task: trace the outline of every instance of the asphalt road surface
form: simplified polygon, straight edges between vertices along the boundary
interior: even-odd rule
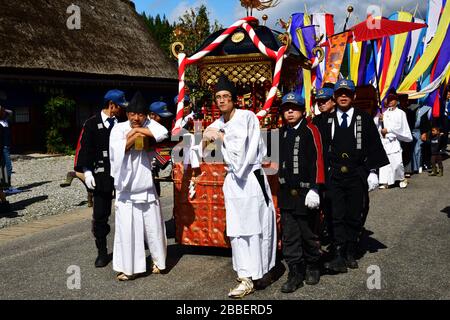
[[[323,275],[319,284],[315,286],[306,286],[291,294],[282,294],[279,289],[288,276],[284,268],[278,268],[274,275],[276,281],[263,290],[259,290],[244,299],[248,300],[311,299],[450,299],[450,276],[448,271],[450,264],[450,160],[444,161],[445,177],[430,177],[425,173],[413,176],[407,189],[378,190],[371,193],[371,208],[366,225],[367,230],[366,249],[359,263],[360,267],[345,274],[333,275]],[[223,249],[199,248],[176,245],[173,238],[169,238],[168,257],[169,273],[158,275],[150,275],[126,282],[117,282],[111,264],[104,268],[94,268],[96,250],[90,231],[90,219],[85,218],[6,241],[0,241],[0,270],[2,277],[0,284],[0,299],[90,299],[227,299],[228,290],[236,285],[235,274],[232,269],[230,251]],[[162,197],[164,219],[169,220],[172,215],[171,197]],[[110,248],[112,249],[113,229],[109,237]],[[73,277],[80,274],[79,282]]]

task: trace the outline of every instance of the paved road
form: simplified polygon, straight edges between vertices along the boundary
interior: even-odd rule
[[[117,282],[111,266],[101,269],[94,268],[95,248],[90,232],[89,211],[73,213],[79,216],[69,221],[63,219],[58,222],[38,225],[22,225],[21,233],[12,227],[5,229],[9,234],[0,235],[0,268],[2,276],[0,283],[0,299],[225,299],[229,288],[235,285],[235,275],[231,268],[230,251],[206,248],[194,248],[179,246],[170,238],[168,251],[170,272],[163,275],[151,275],[128,282]],[[360,268],[341,275],[325,275],[317,286],[306,286],[287,296],[279,291],[288,273],[282,274],[280,279],[264,290],[258,291],[245,299],[265,299],[269,300],[284,299],[450,299],[450,276],[448,270],[450,266],[450,161],[445,161],[446,177],[429,177],[425,174],[414,176],[406,190],[393,189],[371,192],[371,209],[366,226],[371,233],[367,241],[368,249],[359,262]],[[80,289],[67,289],[68,266],[79,266],[81,276]],[[380,289],[368,289],[367,280],[373,273],[367,273],[368,266],[378,266],[380,273]],[[165,219],[171,218],[171,197],[163,197],[162,202]],[[25,237],[22,230],[28,230]]]

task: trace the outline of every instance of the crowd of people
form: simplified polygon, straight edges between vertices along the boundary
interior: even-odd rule
[[[439,125],[429,119],[430,108],[413,104],[402,110],[399,104],[399,96],[393,91],[387,95],[385,111],[374,118],[366,112],[354,107],[355,85],[351,80],[340,79],[334,86],[327,86],[319,90],[315,96],[318,113],[313,117],[307,116],[305,102],[301,95],[291,91],[282,97],[279,109],[285,123],[279,130],[279,191],[277,196],[281,219],[282,252],[277,251],[276,211],[269,183],[262,166],[267,149],[261,134],[259,119],[253,112],[236,108],[237,95],[235,86],[223,75],[215,86],[213,99],[221,115],[203,131],[201,147],[205,148],[212,142],[221,144],[227,174],[223,186],[226,215],[226,232],[231,244],[233,268],[237,274],[238,283],[227,295],[232,298],[241,298],[253,292],[258,281],[264,278],[283,257],[289,269],[287,280],[281,287],[282,293],[292,293],[305,284],[312,285],[319,283],[322,272],[341,273],[358,268],[357,250],[369,209],[369,192],[377,187],[386,189],[398,184],[401,189],[408,186],[408,177],[425,169],[435,176],[443,176],[442,156],[445,152],[448,129],[448,117]],[[74,167],[94,196],[92,230],[98,252],[95,267],[105,267],[111,261],[107,246],[112,201],[115,197],[115,233],[112,260],[119,281],[131,280],[147,272],[145,249],[149,249],[153,263],[150,273],[160,273],[166,268],[167,238],[159,201],[158,183],[154,179],[158,175],[153,152],[148,152],[147,145],[155,145],[168,138],[173,116],[165,102],[157,101],[148,106],[142,95],[138,91],[130,102],[126,101],[124,92],[112,89],[106,93],[102,110],[86,121],[79,139]],[[193,115],[190,109],[190,98],[185,96],[183,127],[189,128]],[[326,236],[330,240],[325,261],[321,242]],[[450,109],[450,92],[447,97],[446,110]],[[126,114],[126,120],[118,122],[121,115]]]

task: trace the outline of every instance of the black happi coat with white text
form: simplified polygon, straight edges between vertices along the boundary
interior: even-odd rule
[[[280,128],[279,137],[280,159],[278,175],[279,173],[280,189],[278,195],[278,208],[286,210],[294,210],[296,214],[308,214],[305,204],[305,199],[306,195],[311,187],[317,189],[319,184],[324,184],[324,169],[321,138],[319,131],[315,125],[311,123],[309,119],[303,119],[297,129],[290,128],[287,126]]]
[[[109,144],[109,139],[111,130],[104,126],[100,111],[86,121],[80,135],[76,152],[74,168],[76,172],[83,172],[83,167],[91,170],[95,178],[96,184],[96,190],[103,192],[110,192],[114,189],[113,179],[110,175]]]
[[[365,185],[368,176],[371,170],[380,168],[390,163],[384,149],[377,129],[372,117],[368,113],[354,108],[353,116],[348,128],[351,132],[351,139],[339,142],[335,141],[337,136],[337,131],[340,130],[336,111],[329,114],[326,121],[323,122],[321,129],[321,134],[324,148],[327,153],[327,162],[325,166],[328,173],[336,179],[342,174],[341,169],[343,165],[350,171],[343,176],[355,174],[362,178]],[[349,158],[343,158],[341,150],[348,151]]]

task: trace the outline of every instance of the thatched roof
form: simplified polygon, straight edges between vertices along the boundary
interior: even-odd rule
[[[127,0],[22,0],[20,1],[0,1],[0,73],[2,69],[41,70],[61,71],[102,75],[113,75],[170,79],[177,79],[176,65],[163,52],[150,34],[143,20],[136,12],[133,3]],[[81,8],[81,30],[69,30],[66,25],[67,19],[72,15],[66,12],[68,7],[73,3]]]

